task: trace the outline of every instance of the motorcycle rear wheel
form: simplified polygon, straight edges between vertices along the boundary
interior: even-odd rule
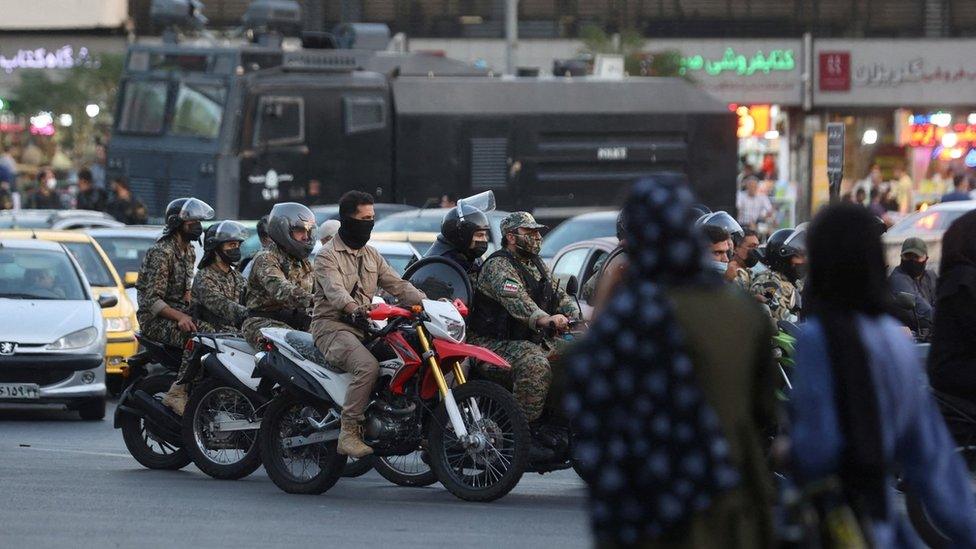
[[[374,468],[382,477],[394,484],[405,487],[423,487],[431,485],[437,482],[437,476],[428,464],[424,462],[420,454],[423,449],[404,456],[387,456],[376,458]]]
[[[257,442],[258,429],[236,432],[231,435],[243,448],[210,449],[206,447],[207,440],[215,435],[206,432],[207,425],[219,414],[236,419],[247,419],[256,417],[256,405],[245,394],[214,379],[208,379],[194,386],[188,403],[184,411],[182,426],[184,445],[196,466],[206,474],[216,479],[235,480],[251,475],[261,464],[260,449]]]
[[[321,494],[334,486],[343,473],[347,457],[337,453],[337,439],[294,448],[286,448],[283,444],[283,438],[306,436],[314,431],[305,419],[311,416],[319,422],[330,415],[330,410],[323,406],[307,404],[284,392],[271,401],[264,414],[258,439],[261,452],[261,460],[270,478],[284,492],[296,494]],[[339,430],[339,420],[337,414],[334,418],[335,430]]]
[[[428,437],[430,465],[442,485],[458,498],[468,501],[493,501],[509,493],[519,482],[528,464],[528,449],[530,442],[529,426],[513,396],[499,385],[484,381],[471,381],[452,389],[468,434],[486,437],[484,448],[465,448],[456,435],[448,417],[446,406],[442,404],[438,407],[431,422]],[[482,417],[480,422],[476,422],[472,414],[472,402],[476,402]]]
[[[142,418],[131,414],[123,414],[120,418],[121,429],[124,442],[129,452],[140,464],[149,469],[166,470],[177,470],[181,469],[190,463],[191,459],[185,448],[176,446],[164,441],[154,434],[149,423]],[[169,374],[147,376],[135,382],[138,389],[161,400],[162,396],[168,391],[176,376]]]

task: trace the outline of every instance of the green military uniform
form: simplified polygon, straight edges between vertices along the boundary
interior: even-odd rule
[[[167,305],[189,315],[188,294],[191,288],[194,269],[195,255],[194,249],[188,243],[183,247],[179,236],[175,234],[157,241],[147,252],[136,284],[139,308],[137,318],[143,336],[157,342],[175,346],[183,347],[188,337],[188,333],[180,331],[176,322],[158,315]]]
[[[246,287],[246,280],[237,270],[231,268],[225,273],[215,262],[200,268],[194,278],[191,296],[195,317],[212,327],[214,332],[237,332],[246,317],[247,309],[240,302]]]
[[[552,379],[552,373],[548,357],[557,346],[553,337],[546,337],[535,326],[539,319],[554,314],[563,314],[571,318],[579,317],[579,311],[573,298],[555,286],[548,268],[537,257],[514,254],[502,250],[494,254],[485,261],[474,285],[476,294],[472,314],[470,343],[488,348],[506,359],[511,365],[510,379],[513,389],[513,393],[528,421],[538,420],[545,407]],[[523,212],[512,213],[502,221],[501,228],[503,234],[520,227],[539,227],[530,214]],[[543,310],[547,303],[538,304],[538,294],[529,288],[546,292],[550,297],[549,310]],[[490,319],[497,313],[507,316],[501,327]],[[488,371],[492,378],[499,373]]]
[[[265,314],[278,315],[282,313],[289,314],[296,318],[306,314],[311,305],[313,280],[311,273],[311,266],[308,260],[298,260],[286,253],[276,244],[271,244],[268,249],[258,253],[253,260],[250,274],[247,283],[248,287],[246,302],[249,317],[245,320],[242,327],[245,338],[252,346],[256,348],[261,328],[294,328],[282,320],[260,315]]]
[[[767,270],[756,275],[753,279],[750,289],[751,293],[762,296],[766,299],[766,303],[773,321],[785,320],[794,321],[800,312],[800,289],[782,274],[772,270]]]

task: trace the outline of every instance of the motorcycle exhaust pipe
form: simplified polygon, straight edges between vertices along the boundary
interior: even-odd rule
[[[181,430],[182,421],[180,417],[154,397],[141,390],[137,390],[132,393],[132,403],[135,408],[145,413],[145,418],[153,427],[153,432],[168,443],[179,446],[183,445]]]

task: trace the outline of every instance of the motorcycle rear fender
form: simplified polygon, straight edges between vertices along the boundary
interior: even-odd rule
[[[510,369],[510,364],[503,358],[491,351],[482,347],[463,343],[453,343],[439,339],[434,339],[433,344],[435,351],[442,362],[447,362],[457,360],[462,360],[468,357],[481,361],[506,369]]]
[[[285,356],[279,351],[271,351],[265,353],[260,362],[260,368],[263,375],[273,380],[285,390],[301,400],[306,400],[332,407],[336,403],[329,393],[312,375]]]
[[[268,400],[253,388],[243,382],[239,379],[218,359],[216,354],[211,353],[204,356],[202,363],[207,375],[216,379],[222,383],[239,391],[257,404],[264,404]]]

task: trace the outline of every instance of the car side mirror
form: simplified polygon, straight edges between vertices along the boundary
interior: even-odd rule
[[[132,271],[124,273],[124,287],[129,288],[134,287],[138,280],[138,272],[130,272]]]
[[[915,295],[911,293],[907,292],[898,292],[895,297],[895,304],[900,308],[908,310],[914,310],[916,306],[917,299]]]
[[[571,275],[568,279],[566,285],[565,291],[568,295],[576,297],[579,289],[579,283],[578,279],[575,275]]]
[[[109,294],[102,294],[98,296],[97,302],[101,308],[110,308],[116,306],[118,303],[118,299],[116,296]]]

